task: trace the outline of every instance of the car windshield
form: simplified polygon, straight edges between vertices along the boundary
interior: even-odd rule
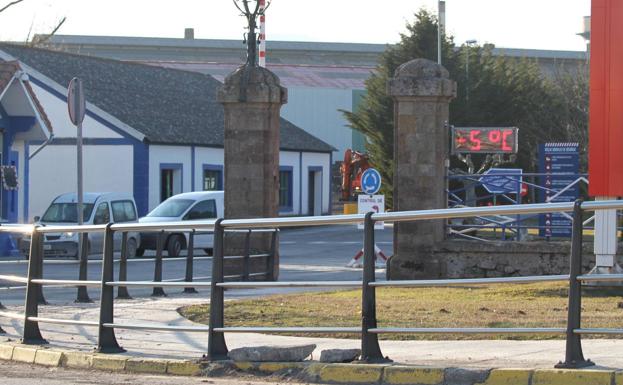
[[[190,205],[196,201],[189,199],[169,199],[162,203],[149,213],[146,217],[178,217],[187,210]]]
[[[73,223],[78,223],[78,218],[77,203],[52,203],[41,219],[42,222]],[[85,203],[83,206],[83,217],[86,222],[90,218],[94,205]]]

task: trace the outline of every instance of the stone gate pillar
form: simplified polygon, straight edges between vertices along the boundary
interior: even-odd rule
[[[223,87],[218,92],[218,101],[224,105],[224,170],[225,218],[243,218],[277,217],[278,213],[280,109],[287,101],[287,89],[280,86],[279,78],[269,70],[261,67],[244,65],[226,77]],[[244,244],[244,237],[233,237],[227,236],[226,251],[229,255],[239,254]],[[271,237],[265,235],[256,238],[251,247],[256,250],[268,250]]]
[[[394,166],[393,199],[395,211],[431,209],[445,208],[447,204],[445,174],[445,163],[448,158],[448,130],[444,127],[449,117],[449,103],[456,95],[456,83],[450,79],[448,71],[437,63],[424,59],[416,59],[403,64],[395,70],[395,76],[388,81],[388,94],[394,98]],[[442,274],[440,266],[431,253],[434,245],[444,239],[444,222],[440,220],[403,223],[397,224],[394,228],[394,255],[391,260],[390,279],[434,278]]]

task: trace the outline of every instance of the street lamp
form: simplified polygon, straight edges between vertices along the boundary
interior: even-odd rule
[[[466,102],[470,101],[469,100],[469,63],[470,47],[476,45],[478,40],[472,39],[465,41],[466,55]]]

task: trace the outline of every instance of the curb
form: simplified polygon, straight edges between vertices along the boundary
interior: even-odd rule
[[[225,361],[214,363],[196,360],[159,359],[63,350],[38,346],[1,343],[0,348],[0,360],[14,361],[51,367],[63,367],[75,369],[88,369],[141,374],[165,374],[183,376],[213,376],[234,375],[239,373],[261,376],[274,376],[308,382],[338,384],[369,385],[547,385],[623,385],[623,370],[608,370],[518,369],[493,369],[489,370],[477,369],[443,368],[398,365],[392,364],[363,364],[359,363],[341,364],[320,363],[315,361],[293,362],[241,362]]]

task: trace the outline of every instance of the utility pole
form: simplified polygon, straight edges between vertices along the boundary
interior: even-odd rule
[[[445,0],[439,0],[438,3],[438,60],[438,64],[442,65],[442,40],[445,33]]]

